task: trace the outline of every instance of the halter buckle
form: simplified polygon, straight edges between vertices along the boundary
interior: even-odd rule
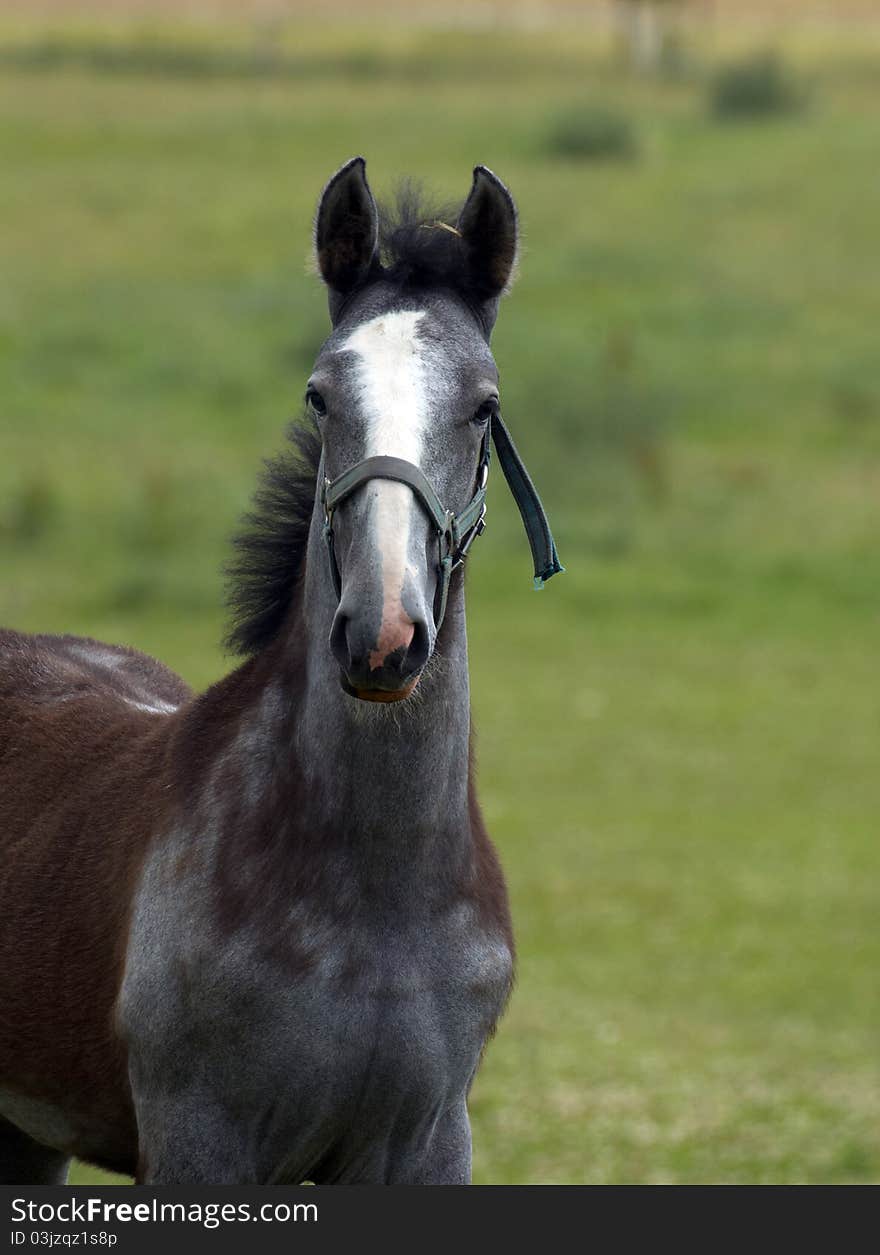
[[[461,540],[455,552],[454,563],[456,567],[463,563],[474,540],[484,532],[485,528],[486,503],[484,502],[477,520]]]

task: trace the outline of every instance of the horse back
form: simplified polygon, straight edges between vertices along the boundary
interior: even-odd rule
[[[162,831],[171,802],[170,763],[178,711],[191,696],[183,682],[160,664],[133,651],[75,637],[26,636],[0,631],[0,1112],[38,1139],[66,1151],[130,1171],[137,1151],[124,1048],[115,1025],[115,1006],[122,977],[132,901],[152,833]]]

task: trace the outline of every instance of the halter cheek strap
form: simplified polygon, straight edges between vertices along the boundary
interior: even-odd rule
[[[535,586],[540,589],[546,580],[563,571],[541,501],[502,419],[497,415],[488,424],[483,438],[474,494],[459,515],[445,509],[431,483],[416,464],[391,456],[374,456],[357,463],[332,481],[325,478],[321,491],[324,519],[323,535],[327,545],[331,572],[337,597],[341,597],[341,578],[336,558],[332,523],[334,511],[339,504],[372,479],[385,479],[403,483],[411,488],[433,524],[438,537],[438,583],[434,615],[437,632],[444,620],[452,572],[462,565],[473,540],[484,531],[486,507],[485,501],[490,457],[490,440],[494,439],[499,461],[520,512],[535,562]]]

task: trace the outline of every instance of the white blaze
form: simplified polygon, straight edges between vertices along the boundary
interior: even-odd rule
[[[360,401],[367,423],[366,456],[395,456],[421,467],[423,440],[427,425],[427,394],[424,349],[416,331],[425,311],[402,311],[380,315],[359,326],[342,345],[342,349],[357,354]],[[378,479],[371,482],[368,489],[375,497],[374,523],[378,550],[381,558],[384,595],[383,625],[376,656],[381,655],[384,643],[395,649],[397,641],[392,641],[393,630],[404,614],[400,599],[405,578],[413,511],[420,509],[410,488],[403,484]]]

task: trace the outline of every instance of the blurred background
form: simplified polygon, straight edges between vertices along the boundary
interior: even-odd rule
[[[510,880],[520,948],[519,986],[472,1094],[478,1182],[852,1182],[880,1180],[878,633],[880,629],[880,259],[880,5],[869,0],[763,0],[339,3],[5,0],[0,11],[0,622],[25,630],[73,631],[143,648],[203,687],[234,664],[222,655],[222,561],[262,459],[279,448],[327,325],[325,296],[307,268],[312,214],[322,183],[345,158],[362,152],[380,197],[407,173],[448,199],[464,198],[475,162],[496,169],[518,199],[525,234],[519,282],[502,309],[494,339],[505,413],[548,506],[568,573],[535,595],[526,544],[501,479],[490,487],[490,527],[470,562],[469,619],[482,800]],[[101,1179],[80,1165],[74,1180]]]

